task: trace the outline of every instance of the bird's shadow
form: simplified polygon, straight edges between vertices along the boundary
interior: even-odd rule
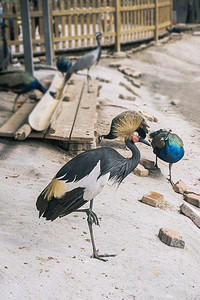
[[[160,168],[156,167],[153,168],[149,169],[148,168],[149,173],[149,177],[156,179],[160,178],[164,178],[165,177],[162,173]]]

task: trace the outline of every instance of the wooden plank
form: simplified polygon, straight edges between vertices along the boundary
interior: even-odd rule
[[[53,133],[52,134],[49,130],[46,135],[45,133],[45,138],[48,139],[60,140],[64,141],[68,141],[70,135],[76,112],[78,103],[79,103],[80,93],[82,89],[84,82],[84,80],[80,80],[75,82],[75,89],[73,86],[69,86],[69,91],[73,89],[73,101],[66,102],[62,102],[62,110],[60,113],[59,117],[53,122],[52,126],[55,132]]]
[[[75,141],[82,142],[83,140],[88,141],[92,141],[94,138],[94,129],[96,110],[96,103],[98,88],[98,81],[90,81],[92,93],[88,93],[87,90],[87,85],[84,86],[84,89],[80,104],[77,115],[74,127],[72,133],[71,137],[71,141]]]
[[[20,127],[26,123],[27,123],[28,117],[28,116],[31,112],[35,106],[35,103],[24,103],[8,120],[0,129],[0,136],[9,137],[13,137],[15,133]]]

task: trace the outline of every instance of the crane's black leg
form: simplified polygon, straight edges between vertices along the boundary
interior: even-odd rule
[[[90,233],[92,244],[93,249],[93,253],[92,257],[103,261],[106,262],[107,260],[102,257],[113,257],[117,255],[115,254],[107,254],[101,255],[97,252],[99,252],[99,250],[96,250],[96,248],[94,240],[93,230],[92,226],[93,222],[93,216],[92,218],[90,212],[88,215],[88,220],[87,218]],[[93,205],[93,200],[90,201],[90,206],[89,210],[91,213]]]
[[[100,251],[96,249],[94,238],[93,230],[92,226],[94,222],[96,224],[94,225],[99,225],[99,221],[97,215],[92,211],[93,205],[93,198],[90,202],[90,206],[89,209],[78,209],[77,212],[79,212],[81,211],[86,213],[88,217],[87,220],[90,233],[91,240],[92,244],[93,252],[92,258],[95,258],[103,261],[106,262],[107,260],[102,257],[113,257],[117,255],[115,254],[106,254],[100,255],[98,252]]]
[[[87,83],[88,89],[88,93],[90,93],[89,85],[89,81],[91,78],[89,74],[89,69],[87,69]]]

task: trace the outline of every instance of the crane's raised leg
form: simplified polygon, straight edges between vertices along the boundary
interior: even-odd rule
[[[117,255],[115,254],[105,254],[101,255],[97,252],[100,250],[96,250],[96,248],[94,240],[93,227],[92,229],[93,222],[95,225],[99,225],[99,221],[97,216],[92,210],[93,204],[93,200],[91,200],[89,209],[80,209],[76,211],[79,212],[81,211],[86,213],[88,217],[87,220],[90,233],[92,245],[93,251],[93,255],[90,257],[95,258],[101,260],[105,262],[108,261],[102,257],[114,257]]]
[[[89,74],[89,68],[87,71],[87,81],[88,93],[90,93],[89,82],[90,79],[91,81],[91,78]]]
[[[91,80],[91,76],[89,74],[89,68],[87,71],[87,74],[86,74],[75,72],[77,75],[87,76],[87,81],[88,93],[92,93],[91,92],[89,88],[89,80]]]

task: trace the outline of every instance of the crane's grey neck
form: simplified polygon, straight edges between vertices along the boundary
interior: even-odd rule
[[[136,145],[131,141],[128,139],[126,139],[125,142],[126,146],[130,149],[132,153],[132,157],[129,159],[135,163],[133,164],[137,166],[140,160],[140,152]]]
[[[98,64],[99,61],[101,56],[101,45],[99,39],[99,37],[96,38],[98,46],[97,48],[99,51],[96,64]]]

